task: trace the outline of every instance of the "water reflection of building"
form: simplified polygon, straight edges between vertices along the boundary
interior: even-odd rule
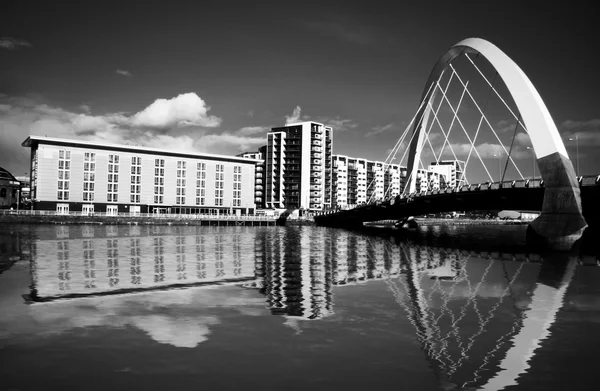
[[[147,227],[87,226],[79,227],[60,226],[33,242],[32,255],[33,297],[40,299],[67,296],[102,294],[113,292],[187,285],[254,279],[255,271],[254,252],[255,248],[254,235],[244,235],[245,227]]]
[[[290,324],[290,319],[318,319],[333,313],[333,288],[380,280],[385,282],[402,310],[413,326],[422,350],[443,389],[499,389],[512,383],[527,370],[530,361],[541,341],[548,336],[573,274],[575,261],[563,260],[557,263],[541,259],[538,255],[491,252],[477,252],[448,248],[439,248],[360,235],[345,231],[294,228],[267,233],[264,238],[264,290],[271,313],[288,315],[287,324],[298,329],[298,322]]]
[[[0,231],[0,274],[9,269],[16,262],[21,259],[22,250],[21,241],[21,235],[19,230],[14,230],[2,228]]]
[[[272,313],[310,319],[322,318],[332,313],[332,295],[331,288],[333,280],[333,272],[330,253],[326,248],[327,242],[321,231],[300,227],[283,230],[271,231],[265,238],[264,259],[264,285],[262,291],[267,297],[267,303]]]

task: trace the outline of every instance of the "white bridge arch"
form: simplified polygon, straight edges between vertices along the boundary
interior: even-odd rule
[[[414,119],[413,135],[409,148],[407,167],[408,182],[405,187],[407,192],[414,193],[418,167],[426,129],[431,111],[431,104],[438,89],[433,85],[438,83],[444,72],[453,60],[464,53],[478,53],[487,59],[503,80],[519,111],[525,128],[531,140],[545,188],[544,201],[541,215],[530,225],[535,232],[555,245],[558,239],[559,247],[568,247],[580,237],[587,225],[582,215],[580,191],[575,171],[566,151],[564,144],[553,120],[541,97],[529,79],[514,61],[492,43],[479,38],[469,38],[457,43],[438,60],[432,70],[425,86],[419,111]]]

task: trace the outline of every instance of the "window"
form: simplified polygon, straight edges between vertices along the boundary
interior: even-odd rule
[[[224,178],[224,164],[216,164],[215,185],[215,206],[223,206],[223,198]]]
[[[58,200],[69,200],[70,168],[70,151],[64,150],[59,150],[58,170],[57,197]]]
[[[57,214],[62,215],[63,215],[69,214],[69,204],[57,204],[57,211],[56,209]]]
[[[132,156],[131,161],[131,171],[130,202],[133,203],[140,203],[141,201],[141,157]]]
[[[186,202],[185,196],[186,182],[186,177],[187,173],[186,168],[186,162],[179,160],[177,163],[177,169],[176,176],[177,174],[176,191],[176,205],[184,205]]]
[[[206,174],[206,164],[203,162],[198,162],[197,164],[196,197],[196,205],[205,205],[206,200],[205,196],[206,180],[205,182]]]
[[[95,170],[95,152],[84,152],[84,169],[83,175],[84,179],[83,184],[83,202],[90,202],[94,201],[94,192]]]
[[[115,205],[108,205],[106,208],[106,212],[107,216],[117,216],[118,214],[118,207]]]
[[[119,170],[119,155],[109,154],[108,163],[108,177],[107,198],[107,202],[118,202],[118,182],[119,178],[118,174]]]
[[[235,206],[240,207],[241,205],[241,177],[242,167],[240,166],[234,166],[233,189],[233,195],[232,206]]]
[[[165,160],[158,158],[155,161],[155,166],[154,189],[154,204],[164,204],[164,180],[165,180],[164,176],[164,172]]]

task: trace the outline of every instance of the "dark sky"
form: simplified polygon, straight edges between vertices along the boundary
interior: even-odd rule
[[[600,159],[596,157],[600,143],[600,77],[597,63],[600,44],[597,12],[593,2],[562,1],[561,6],[548,2],[507,1],[413,2],[326,2],[176,2],[53,2],[5,1],[0,12],[0,123],[2,130],[0,165],[20,175],[27,170],[26,152],[19,144],[29,133],[133,143],[225,153],[258,148],[267,128],[282,125],[298,105],[301,109],[301,117],[337,125],[333,152],[382,160],[413,116],[428,75],[436,60],[452,45],[468,37],[481,37],[497,45],[523,69],[541,94],[560,131],[567,137],[579,135],[582,173],[600,173]],[[568,142],[567,149],[573,155],[576,147]]]

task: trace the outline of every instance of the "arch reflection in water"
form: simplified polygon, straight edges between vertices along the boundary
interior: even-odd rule
[[[477,252],[448,248],[439,248],[339,231],[294,228],[267,234],[265,241],[263,287],[271,313],[310,319],[318,319],[331,315],[334,309],[333,286],[341,287],[380,280],[385,283],[404,314],[413,326],[418,340],[431,369],[444,389],[497,389],[516,383],[517,378],[527,371],[530,362],[542,340],[546,338],[560,308],[577,264],[577,259],[544,259],[536,254],[497,252]]]
[[[334,311],[334,290],[365,283],[383,284],[398,304],[397,310],[412,323],[424,356],[443,387],[448,389],[469,387],[495,389],[511,384],[525,371],[542,340],[546,338],[560,308],[576,266],[576,260],[560,259],[555,261],[530,254],[491,253],[432,247],[323,228],[297,227],[258,229],[247,227],[87,227],[83,230],[61,225],[47,237],[39,237],[32,245],[32,286],[38,298],[46,299],[161,287],[183,286],[196,283],[248,282],[247,286],[258,287],[266,296],[266,303],[272,314],[281,314],[298,319],[331,318]]]
[[[384,280],[395,299],[412,324],[430,367],[444,389],[498,389],[515,384],[519,376],[525,373],[536,350],[547,336],[564,301],[564,297],[574,274],[578,259],[562,255],[544,259],[535,254],[521,254],[474,252],[414,245],[409,243],[399,243],[402,259],[401,276]],[[369,239],[371,249],[375,249],[378,239]],[[389,243],[388,249],[395,249],[396,245]]]
[[[254,235],[247,233],[248,227],[169,227],[108,226],[104,227],[85,226],[80,227],[59,226],[53,231],[47,232],[32,243],[31,269],[32,273],[32,299],[41,301],[62,298],[184,286],[192,285],[242,281],[255,279]]]

